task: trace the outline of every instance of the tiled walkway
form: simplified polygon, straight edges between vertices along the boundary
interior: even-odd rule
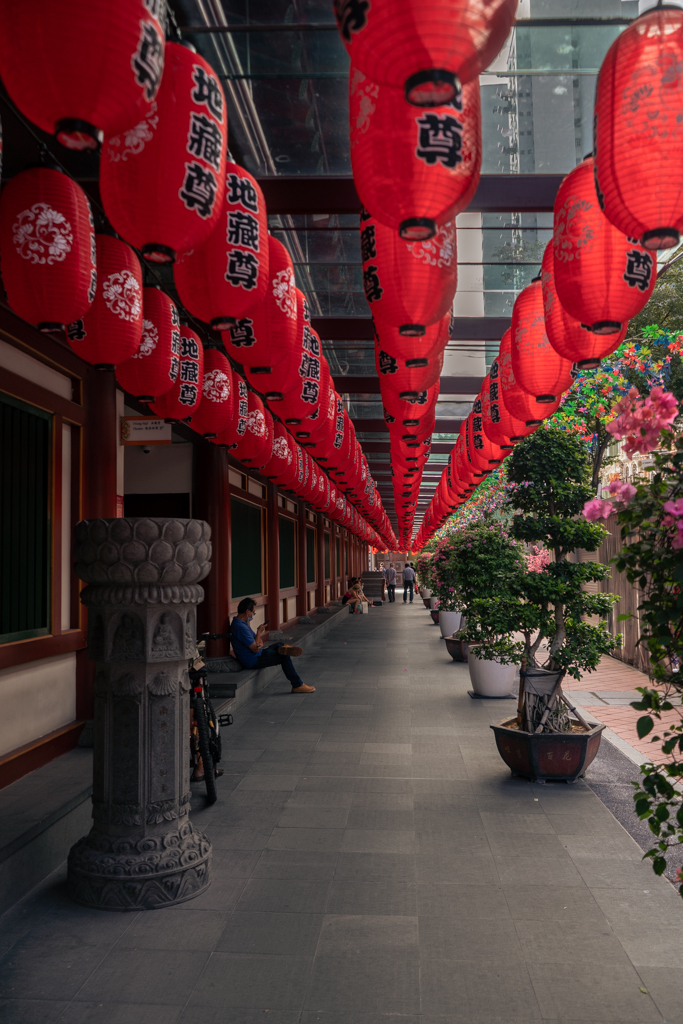
[[[428,615],[417,602],[411,607],[398,603],[343,621],[300,666],[304,679],[319,686],[313,696],[291,696],[284,680],[242,712],[230,734],[219,803],[194,815],[214,841],[214,883],[205,895],[176,909],[127,915],[92,912],[68,903],[61,872],[1,922],[0,1019],[6,1024],[316,1024],[527,1024],[540,1020],[579,1024],[683,1024],[683,902],[667,881],[655,877],[636,844],[586,784],[536,786],[511,778],[496,752],[489,724],[512,711],[510,702],[470,700],[467,668],[451,662]]]

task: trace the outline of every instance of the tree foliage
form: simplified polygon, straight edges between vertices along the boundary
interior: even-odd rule
[[[507,460],[508,479],[514,488],[508,501],[513,511],[511,534],[518,541],[543,545],[553,553],[553,561],[532,570],[526,562],[501,580],[479,591],[467,605],[466,639],[480,657],[537,666],[545,640],[548,656],[543,668],[562,670],[580,680],[582,671],[594,671],[602,656],[621,642],[600,625],[586,623],[586,616],[606,616],[615,599],[612,595],[587,593],[585,584],[606,578],[610,569],[601,563],[568,561],[567,555],[578,548],[596,552],[605,534],[604,526],[585,521],[579,514],[591,494],[586,449],[576,436],[557,430],[541,430],[519,443]],[[561,718],[558,712],[548,720],[557,723]],[[523,642],[515,639],[514,632],[523,634]]]
[[[647,853],[657,874],[663,874],[667,866],[666,856],[670,848],[683,843],[683,806],[673,783],[683,778],[683,726],[681,700],[683,689],[681,666],[683,659],[683,436],[665,431],[661,449],[653,453],[654,471],[649,479],[643,478],[638,483],[635,497],[618,513],[624,545],[617,559],[617,569],[625,572],[629,581],[640,590],[642,597],[639,607],[641,642],[647,645],[650,657],[650,670],[655,686],[638,688],[642,698],[631,706],[643,713],[636,724],[641,739],[657,730],[651,741],[658,744],[666,759],[662,764],[647,763],[641,766],[642,777],[634,795],[636,811],[641,819],[646,820],[657,841]],[[663,727],[662,714],[678,712],[679,720]],[[679,874],[679,891],[683,897],[683,876]]]

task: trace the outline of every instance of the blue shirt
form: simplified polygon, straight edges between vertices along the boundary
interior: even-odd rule
[[[254,667],[257,664],[258,654],[248,649],[256,640],[256,636],[248,623],[236,617],[232,620],[231,627],[231,635],[233,650],[238,661],[246,668]]]

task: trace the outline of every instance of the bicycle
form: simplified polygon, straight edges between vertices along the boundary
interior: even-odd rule
[[[206,640],[230,639],[230,634],[214,634],[204,633],[197,644],[195,657],[190,660],[189,673],[191,684],[191,706],[196,734],[192,728],[191,740],[195,750],[195,765],[201,760],[207,792],[207,803],[212,804],[217,800],[216,777],[216,765],[220,762],[222,754],[222,744],[220,728],[230,726],[234,720],[231,714],[223,714],[217,717],[211,701],[205,661]]]

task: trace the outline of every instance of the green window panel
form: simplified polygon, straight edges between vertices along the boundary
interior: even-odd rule
[[[316,583],[316,532],[312,527],[306,527],[306,579],[307,583]]]
[[[283,516],[279,516],[279,585],[282,590],[296,586],[296,522]]]
[[[235,498],[231,498],[231,594],[233,599],[251,595],[260,595],[262,591],[262,511],[260,507],[247,503]]]
[[[1,395],[0,403],[0,642],[10,642],[48,634],[50,630],[50,475],[52,418],[50,414],[8,396]]]

